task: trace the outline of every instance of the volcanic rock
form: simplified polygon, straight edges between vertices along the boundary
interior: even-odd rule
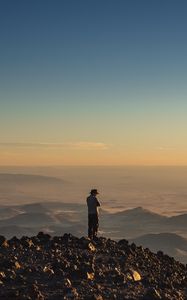
[[[6,300],[17,299],[34,300],[83,299],[104,300],[102,299],[157,300],[161,299],[170,300],[187,300],[187,267],[160,251],[155,254],[146,248],[138,247],[134,244],[130,244],[125,239],[118,242],[102,237],[98,238],[93,241],[86,237],[78,238],[68,233],[61,237],[53,237],[40,231],[37,236],[29,237],[25,236],[20,239],[14,237],[8,241],[2,236],[0,236],[0,299]]]

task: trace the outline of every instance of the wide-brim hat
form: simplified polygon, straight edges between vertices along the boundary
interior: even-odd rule
[[[91,194],[99,194],[99,191],[98,193],[97,189],[92,189],[90,193]]]

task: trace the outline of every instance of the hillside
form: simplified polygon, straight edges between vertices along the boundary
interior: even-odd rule
[[[0,293],[0,299],[46,299],[50,300],[67,299],[93,299],[98,300],[107,299],[152,300],[156,299],[181,300],[187,299],[187,267],[159,251],[156,255],[147,248],[138,247],[134,244],[130,244],[125,240],[115,241],[101,237],[94,242],[85,237],[79,238],[75,237],[69,234],[53,238],[49,235],[40,232],[37,236],[29,238],[25,236],[20,239],[15,237],[7,241],[3,236],[0,236],[0,282],[1,286]]]
[[[175,259],[179,260],[184,263],[186,263],[187,259],[187,239],[184,238],[176,234],[172,233],[161,233],[157,234],[147,234],[131,240],[131,242],[133,242],[137,244],[138,245],[142,245],[143,247],[147,247],[152,251],[156,252],[160,250],[164,251],[166,253],[171,256],[175,257]]]

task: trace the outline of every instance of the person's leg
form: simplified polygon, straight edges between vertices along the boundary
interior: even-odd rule
[[[98,215],[96,214],[94,215],[93,226],[93,237],[97,237],[98,230],[99,224],[98,219]]]
[[[97,236],[99,225],[99,219],[97,214],[96,221],[96,227],[95,225],[96,234]]]
[[[93,216],[89,214],[88,217],[88,236],[91,240],[93,237]]]

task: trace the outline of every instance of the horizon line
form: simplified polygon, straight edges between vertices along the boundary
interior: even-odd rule
[[[139,165],[141,164],[134,165],[136,164],[131,164],[117,165],[119,164],[113,165],[65,165],[61,164],[57,165],[49,165],[45,164],[47,165],[0,165],[0,168],[7,167],[28,167],[32,168],[39,167],[187,167],[187,163],[186,165],[179,165],[181,164],[175,165],[168,165],[170,164],[162,165],[155,165],[150,164],[150,165],[145,164]]]

